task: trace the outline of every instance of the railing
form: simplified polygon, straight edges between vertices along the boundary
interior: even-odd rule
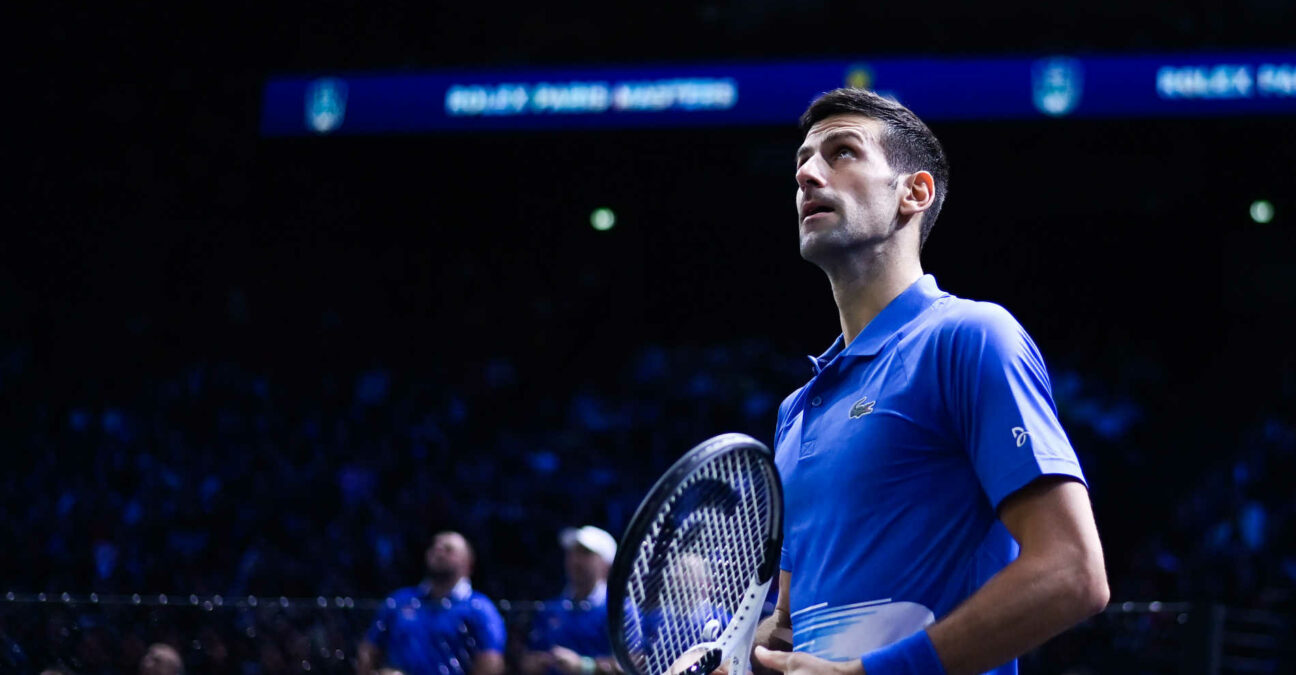
[[[38,673],[46,667],[61,666],[73,672],[133,672],[150,642],[166,642],[180,649],[190,675],[251,670],[264,673],[353,673],[356,647],[386,599],[339,596],[296,597],[177,594],[9,593],[0,596],[0,673]],[[1153,601],[1112,603],[1105,611],[1021,658],[1022,673],[1170,673],[1194,675],[1296,672],[1296,641],[1292,615],[1213,605]],[[510,658],[524,644],[531,617],[544,603],[501,600],[496,603],[509,627]]]

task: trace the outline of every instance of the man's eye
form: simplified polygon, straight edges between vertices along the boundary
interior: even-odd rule
[[[854,151],[848,147],[841,147],[836,150],[833,157],[854,156]]]

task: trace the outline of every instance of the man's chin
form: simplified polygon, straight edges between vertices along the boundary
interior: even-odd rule
[[[812,233],[802,234],[799,244],[799,251],[802,258],[807,261],[820,266],[840,252],[843,247],[834,242],[830,237],[822,236],[826,233]]]

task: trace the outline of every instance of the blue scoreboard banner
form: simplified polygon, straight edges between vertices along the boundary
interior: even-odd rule
[[[841,86],[864,86],[901,101],[926,120],[1005,120],[1043,118],[1110,118],[1296,114],[1296,51],[1100,56],[1050,56],[1035,58],[916,58],[662,66],[476,71],[443,71],[274,77],[265,85],[261,129],[266,136],[414,133],[465,131],[759,125],[791,125],[816,94]]]

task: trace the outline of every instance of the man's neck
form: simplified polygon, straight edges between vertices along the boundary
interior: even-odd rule
[[[573,600],[581,600],[587,598],[594,588],[596,584],[593,581],[588,583],[578,584],[573,583],[570,587],[570,593]]]
[[[427,577],[424,582],[431,596],[441,598],[449,596],[455,587],[464,577],[454,577],[447,580],[439,580],[432,577]]]
[[[923,275],[917,255],[894,255],[894,250],[887,246],[863,256],[851,256],[838,265],[826,270],[833,290],[834,299],[839,311],[839,317],[844,343],[848,346],[887,305]]]
[[[605,589],[606,580],[596,580],[587,584],[577,585],[569,582],[566,593],[571,600],[576,601],[583,601],[588,600],[592,602],[601,602],[593,596],[600,595],[600,589]]]

